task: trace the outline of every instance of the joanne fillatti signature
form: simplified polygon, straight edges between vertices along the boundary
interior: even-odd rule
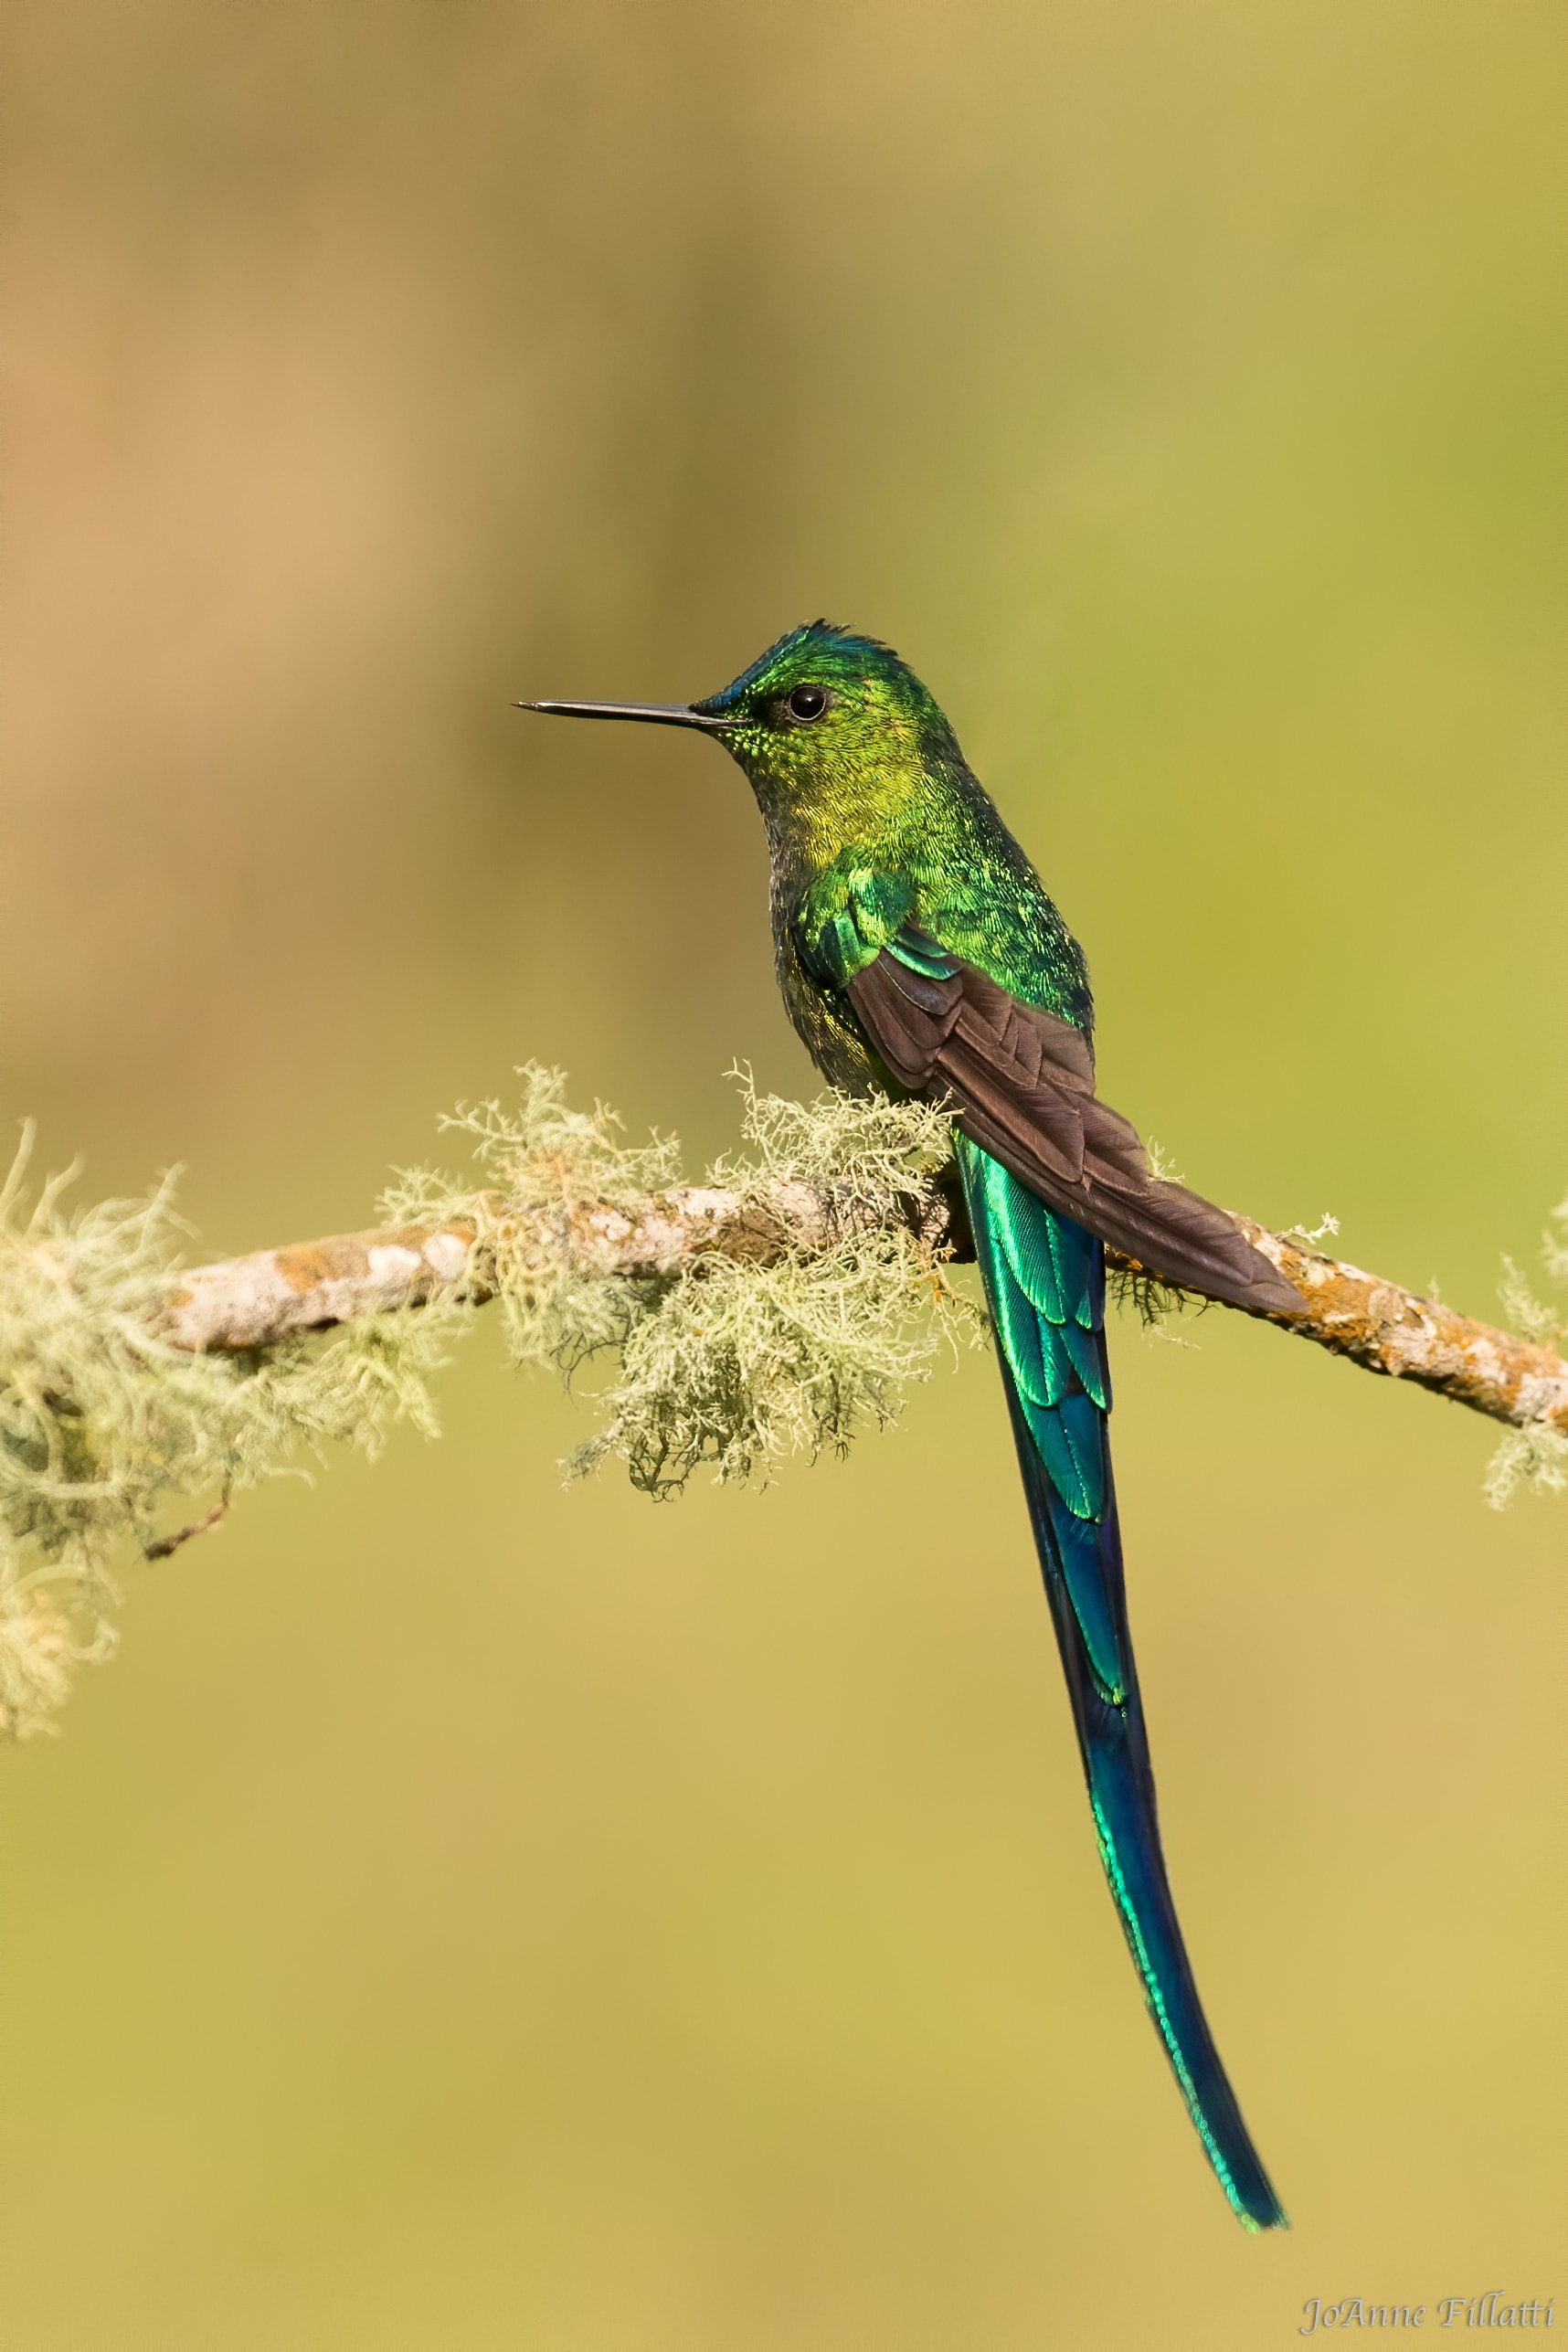
[[[1446,2330],[1461,2324],[1467,2327],[1553,2327],[1555,2299],[1507,2301],[1501,2289],[1480,2295],[1443,2297],[1431,2307],[1435,2325]],[[1303,2307],[1306,2322],[1297,2332],[1304,2336],[1338,2326],[1421,2328],[1427,2323],[1428,2306],[1376,2302],[1360,2297],[1346,2297],[1334,2302],[1313,2296]]]

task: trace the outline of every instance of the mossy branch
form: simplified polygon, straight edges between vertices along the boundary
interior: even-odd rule
[[[179,1271],[184,1239],[166,1182],[146,1201],[65,1213],[58,1179],[25,1202],[27,1138],[0,1196],[0,1737],[46,1729],[78,1663],[108,1654],[116,1552],[157,1558],[222,1519],[229,1495],[337,1439],[374,1450],[397,1418],[434,1431],[429,1379],[480,1304],[497,1300],[514,1359],[575,1370],[607,1351],[618,1361],[596,1433],[573,1458],[579,1472],[618,1454],[640,1489],[666,1495],[706,1463],[722,1481],[765,1475],[789,1453],[844,1449],[858,1427],[892,1422],[906,1383],[927,1376],[940,1348],[980,1334],[983,1319],[948,1276],[965,1239],[950,1188],[948,1122],[927,1106],[824,1098],[804,1107],[746,1091],[747,1156],[718,1163],[701,1185],[682,1185],[673,1140],[625,1147],[609,1112],[570,1112],[559,1075],[529,1068],[515,1114],[489,1103],[442,1123],[468,1138],[484,1180],[476,1190],[426,1170],[403,1174],[371,1229]],[[1300,1317],[1268,1319],[1371,1370],[1412,1381],[1510,1425],[1488,1489],[1499,1502],[1520,1482],[1568,1485],[1568,1373],[1552,1321],[1511,1269],[1508,1303],[1520,1332],[1484,1325],[1245,1219],[1237,1221],[1303,1298]],[[1177,1303],[1142,1267],[1121,1261],[1119,1278],[1147,1317]],[[1568,1251],[1548,1250],[1552,1272],[1568,1275]]]
[[[1305,1309],[1298,1318],[1239,1309],[1376,1372],[1404,1379],[1513,1426],[1568,1432],[1568,1362],[1548,1343],[1480,1321],[1236,1214],[1236,1224],[1300,1293]],[[461,1217],[438,1224],[385,1226],[217,1263],[191,1271],[163,1312],[162,1326],[175,1344],[196,1351],[253,1348],[363,1316],[420,1305],[464,1281],[474,1302],[494,1295],[472,1220]],[[716,1255],[761,1269],[798,1252],[828,1246],[842,1231],[842,1206],[831,1186],[782,1185],[768,1199],[706,1183],[652,1194],[617,1209],[593,1200],[575,1200],[551,1219],[499,1206],[492,1213],[523,1262],[536,1245],[556,1246],[563,1218],[581,1270],[603,1280],[639,1280],[690,1269]],[[950,1203],[910,1198],[859,1212],[906,1223],[936,1255],[950,1241]],[[1108,1264],[1155,1314],[1187,1298],[1211,1304],[1202,1292],[1175,1290],[1136,1261],[1111,1250]]]

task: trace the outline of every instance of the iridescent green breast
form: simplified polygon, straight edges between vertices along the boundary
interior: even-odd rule
[[[881,795],[864,810],[836,810],[841,824],[830,837],[795,810],[766,810],[773,856],[772,923],[779,982],[791,1022],[823,1075],[848,1092],[899,1091],[863,1038],[831,977],[832,932],[848,925],[867,953],[908,923],[982,969],[1016,995],[1091,1032],[1092,1002],[1084,957],[1028,860],[969,770],[924,777],[919,795],[902,796],[895,815]],[[863,820],[844,825],[846,813]]]

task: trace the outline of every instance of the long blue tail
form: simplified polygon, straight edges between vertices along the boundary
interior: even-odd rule
[[[1160,1841],[1154,1785],[1127,1617],[1123,1565],[1108,1446],[1109,1385],[1104,1335],[1105,1255],[1101,1243],[1053,1212],[979,1147],[959,1139],[959,1158],[978,1256],[993,1319],[1031,1520],[1065,1674],[1105,1870],[1146,1998],[1195,2127],[1232,2208],[1248,2230],[1285,2226],[1287,2219],[1247,2132],[1204,2018],[1173,1904]]]

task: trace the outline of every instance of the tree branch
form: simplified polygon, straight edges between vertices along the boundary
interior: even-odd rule
[[[1542,1426],[1568,1436],[1568,1363],[1549,1348],[1462,1314],[1238,1216],[1238,1225],[1302,1297],[1299,1317],[1259,1316],[1370,1371],[1414,1383],[1514,1427]],[[364,1315],[417,1307],[464,1282],[476,1302],[491,1295],[474,1224],[459,1217],[440,1225],[401,1225],[340,1235],[203,1266],[186,1274],[159,1317],[163,1337],[192,1352],[251,1350]],[[532,1232],[542,1261],[567,1239],[577,1270],[609,1280],[679,1272],[713,1255],[764,1266],[792,1251],[821,1252],[854,1225],[876,1221],[862,1202],[847,1202],[830,1187],[781,1182],[759,1199],[717,1186],[691,1186],[649,1195],[627,1211],[578,1200],[545,1213],[493,1210],[512,1250],[528,1254]],[[935,1252],[949,1241],[947,1213],[912,1204],[908,1218]],[[1111,1266],[1138,1277],[1151,1271],[1111,1253]]]
[[[607,1349],[616,1368],[596,1393],[600,1425],[573,1457],[579,1471],[617,1457],[641,1491],[670,1493],[704,1465],[723,1482],[763,1475],[790,1454],[842,1450],[861,1427],[888,1425],[908,1381],[926,1377],[945,1340],[980,1336],[980,1319],[944,1273],[973,1252],[942,1109],[924,1102],[823,1096],[806,1105],[745,1091],[741,1132],[750,1150],[685,1186],[673,1138],[626,1146],[611,1112],[570,1110],[561,1074],[526,1065],[516,1109],[493,1102],[461,1107],[442,1126],[471,1139],[477,1185],[429,1170],[400,1171],[377,1227],[181,1271],[168,1179],[145,1198],[64,1210],[58,1179],[26,1198],[26,1137],[0,1200],[0,1741],[47,1729],[78,1665],[107,1655],[114,1554],[128,1542],[154,1561],[220,1521],[229,1497],[329,1440],[374,1446],[397,1419],[434,1426],[428,1380],[471,1308],[495,1299],[514,1361],[571,1368]],[[1506,1425],[1485,1489],[1499,1506],[1520,1485],[1568,1489],[1568,1365],[1520,1280],[1513,1312],[1535,1340],[1485,1325],[1240,1217],[1236,1224],[1301,1299],[1301,1314],[1263,1317],[1371,1370],[1415,1382]],[[1158,1270],[1112,1256],[1138,1304],[1160,1311]],[[337,1324],[338,1335],[319,1348],[298,1343]],[[1568,1250],[1552,1247],[1552,1273],[1568,1271]]]

